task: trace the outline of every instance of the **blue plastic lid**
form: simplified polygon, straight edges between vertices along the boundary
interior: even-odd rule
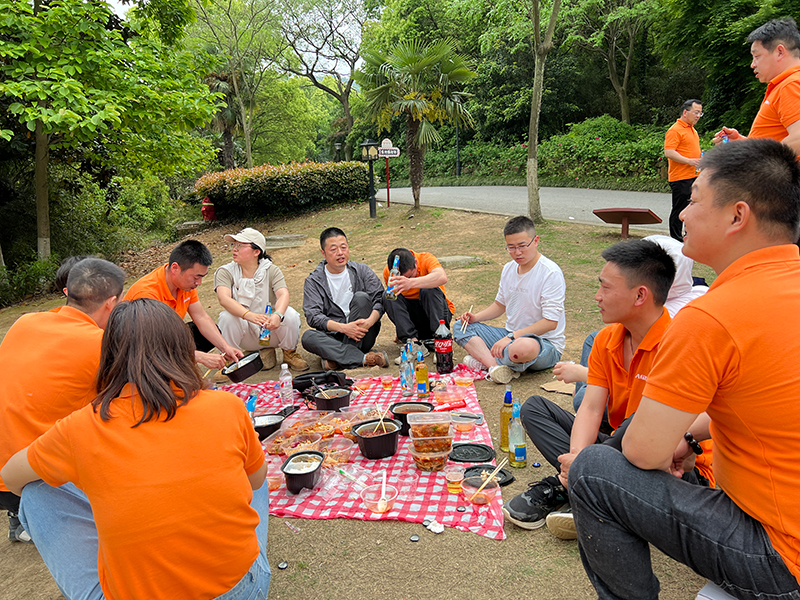
[[[512,412],[512,417],[517,418],[521,417],[520,416],[521,409],[520,404],[515,402],[513,405]]]

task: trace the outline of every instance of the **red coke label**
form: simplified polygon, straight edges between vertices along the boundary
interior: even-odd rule
[[[451,338],[449,339],[435,339],[435,353],[448,353],[452,352],[452,344],[453,342]]]

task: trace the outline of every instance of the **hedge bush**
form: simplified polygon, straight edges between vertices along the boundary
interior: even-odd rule
[[[201,198],[207,196],[214,204],[217,217],[222,220],[230,220],[291,214],[337,203],[362,201],[367,198],[369,181],[367,164],[358,162],[293,163],[273,166],[267,165],[246,169],[236,169],[204,175],[195,184],[195,193]]]

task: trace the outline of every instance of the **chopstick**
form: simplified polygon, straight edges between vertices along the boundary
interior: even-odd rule
[[[477,494],[481,492],[484,488],[494,477],[508,462],[508,458],[505,458],[489,476],[473,495],[469,499],[470,503]]]
[[[461,329],[461,333],[463,333],[465,332],[468,325],[468,321],[462,321]],[[472,304],[467,312],[470,313],[473,309],[474,304],[473,306]]]
[[[203,379],[204,379],[208,376],[210,372],[214,370],[213,368],[209,368],[205,373],[202,378]],[[208,352],[208,354],[212,354],[218,349],[216,348],[212,348],[212,350]]]
[[[378,427],[381,426],[383,427],[383,432],[386,433],[386,430],[385,425],[383,419],[385,418],[386,414],[388,414],[390,407],[387,407],[386,409],[381,416],[373,431],[373,433],[377,431]],[[380,412],[379,408],[376,403],[376,409]]]

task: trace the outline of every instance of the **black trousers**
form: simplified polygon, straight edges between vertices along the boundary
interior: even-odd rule
[[[401,293],[394,301],[384,298],[383,303],[387,315],[394,324],[396,329],[397,338],[403,342],[415,338],[421,340],[432,339],[441,319],[445,320],[445,324],[449,327],[452,316],[444,293],[438,287],[430,289],[420,289],[419,299],[407,299]]]
[[[688,205],[691,197],[692,185],[696,178],[681,180],[669,182],[672,193],[672,208],[669,219],[670,236],[678,241],[683,242],[683,224],[680,220],[679,215]]]
[[[209,341],[205,338],[194,323],[190,321],[187,324],[192,334],[195,343],[196,349],[201,352],[210,352],[215,346]]]
[[[13,493],[4,491],[0,491],[0,509],[2,509],[15,514],[19,512],[20,497]]]

